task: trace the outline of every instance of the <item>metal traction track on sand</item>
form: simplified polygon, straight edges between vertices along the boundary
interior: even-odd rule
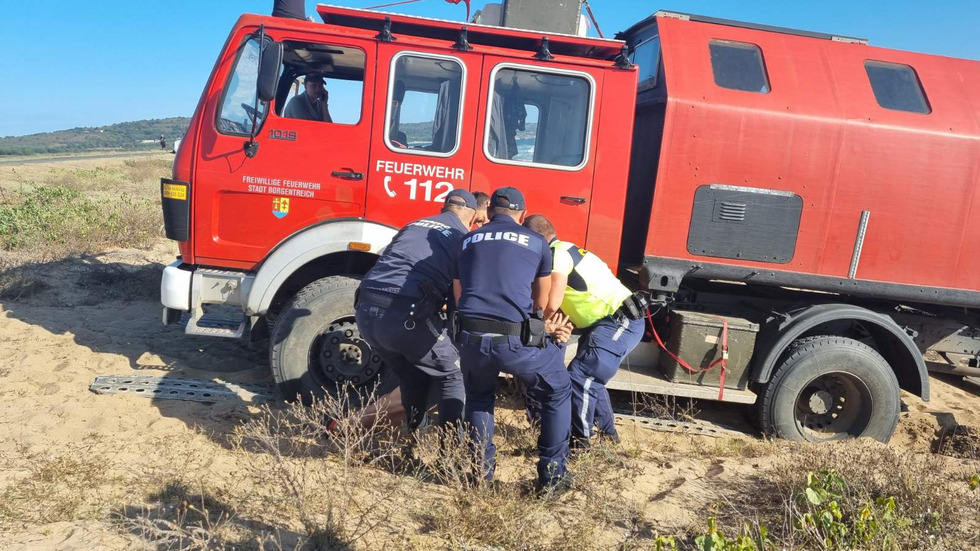
[[[730,437],[747,436],[744,432],[704,421],[681,421],[669,420],[634,414],[628,410],[614,407],[614,414],[616,418],[635,422],[644,428],[657,431],[707,436],[712,437]]]
[[[273,385],[253,384],[237,384],[225,382],[186,378],[150,376],[141,375],[139,376],[101,376],[96,378],[89,388],[97,394],[131,394],[158,399],[172,399],[202,402],[223,402],[237,399],[249,402],[273,401],[276,397]]]
[[[238,400],[255,403],[276,400],[275,386],[267,384],[237,384],[219,381],[185,378],[138,375],[132,376],[109,375],[97,377],[89,388],[97,394],[131,394],[156,399],[170,399],[210,403]],[[742,432],[704,421],[680,421],[661,419],[635,414],[629,410],[615,407],[614,413],[617,418],[635,422],[641,427],[655,431],[697,435],[713,437],[744,436]]]

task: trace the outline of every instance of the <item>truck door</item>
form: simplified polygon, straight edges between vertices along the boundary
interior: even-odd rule
[[[455,188],[469,189],[474,151],[474,131],[479,113],[482,55],[468,52],[437,52],[396,43],[380,44],[378,55],[378,78],[374,98],[376,126],[372,142],[367,195],[367,218],[399,227],[412,220],[435,214],[448,193]]]
[[[518,63],[502,58],[487,57],[484,61],[483,89],[488,93],[478,124],[479,151],[474,157],[472,187],[490,192],[501,186],[515,186],[524,193],[529,213],[544,213],[552,220],[561,238],[585,246],[589,217],[595,158],[596,107],[602,75],[600,71],[560,68],[551,64],[537,65]]]
[[[274,29],[268,33],[283,45],[284,53],[276,100],[254,112],[258,40],[244,38],[221,85],[213,87],[206,109],[193,187],[195,227],[194,243],[197,262],[204,264],[213,259],[251,269],[279,242],[303,228],[328,219],[363,216],[372,109],[367,108],[375,76],[376,44],[372,41],[291,31],[289,36],[277,36]],[[257,151],[253,158],[246,157],[242,146],[248,139],[253,115],[258,117]]]

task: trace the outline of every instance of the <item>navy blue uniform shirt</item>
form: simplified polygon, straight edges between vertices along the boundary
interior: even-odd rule
[[[457,270],[462,289],[458,311],[466,318],[514,322],[520,322],[533,314],[532,283],[536,278],[550,276],[552,269],[552,254],[548,244],[541,235],[523,227],[507,215],[496,215],[484,226],[467,234],[462,241]]]
[[[410,223],[400,230],[373,268],[364,277],[360,285],[361,289],[414,298],[423,298],[421,285],[428,281],[439,294],[448,298],[451,292],[453,274],[460,241],[467,229],[457,215],[451,212],[445,212],[435,216],[421,219]]]

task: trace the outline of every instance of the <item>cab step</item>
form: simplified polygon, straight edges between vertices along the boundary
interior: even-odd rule
[[[205,314],[200,317],[193,317],[188,319],[185,329],[185,334],[192,335],[214,337],[231,338],[235,339],[242,338],[245,333],[247,326],[247,318],[243,314],[240,319],[230,319],[226,317],[210,316]]]

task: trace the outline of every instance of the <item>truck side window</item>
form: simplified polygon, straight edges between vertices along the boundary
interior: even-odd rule
[[[578,169],[586,164],[591,125],[594,84],[587,74],[501,66],[494,70],[489,95],[491,99],[484,142],[485,153],[490,159],[507,164],[523,164]]]
[[[659,36],[645,41],[635,46],[631,55],[631,62],[639,65],[638,86],[638,90],[644,90],[656,87],[661,57]]]
[[[719,87],[736,90],[759,93],[770,93],[770,88],[762,53],[759,47],[753,44],[719,40],[711,40],[709,44],[710,56],[715,84]]]
[[[931,114],[931,109],[925,95],[920,81],[914,69],[908,65],[868,60],[864,64],[877,102],[882,108],[924,114]]]
[[[463,64],[456,58],[432,54],[404,53],[395,56],[392,65],[388,95],[385,142],[390,149],[425,155],[445,157],[450,156],[458,149],[465,71]]]
[[[366,57],[364,51],[352,47],[292,41],[284,41],[283,46],[283,80],[289,79],[288,90],[277,96],[276,113],[282,117],[353,125],[360,123],[362,108]],[[280,82],[281,89],[286,82]]]
[[[257,92],[257,82],[260,46],[258,39],[252,38],[245,42],[241,49],[235,68],[226,86],[223,99],[217,115],[216,124],[217,129],[221,134],[242,135],[247,135],[251,132],[253,116],[257,116],[256,129],[260,126],[268,111],[268,105],[259,102],[258,112],[254,111]]]

